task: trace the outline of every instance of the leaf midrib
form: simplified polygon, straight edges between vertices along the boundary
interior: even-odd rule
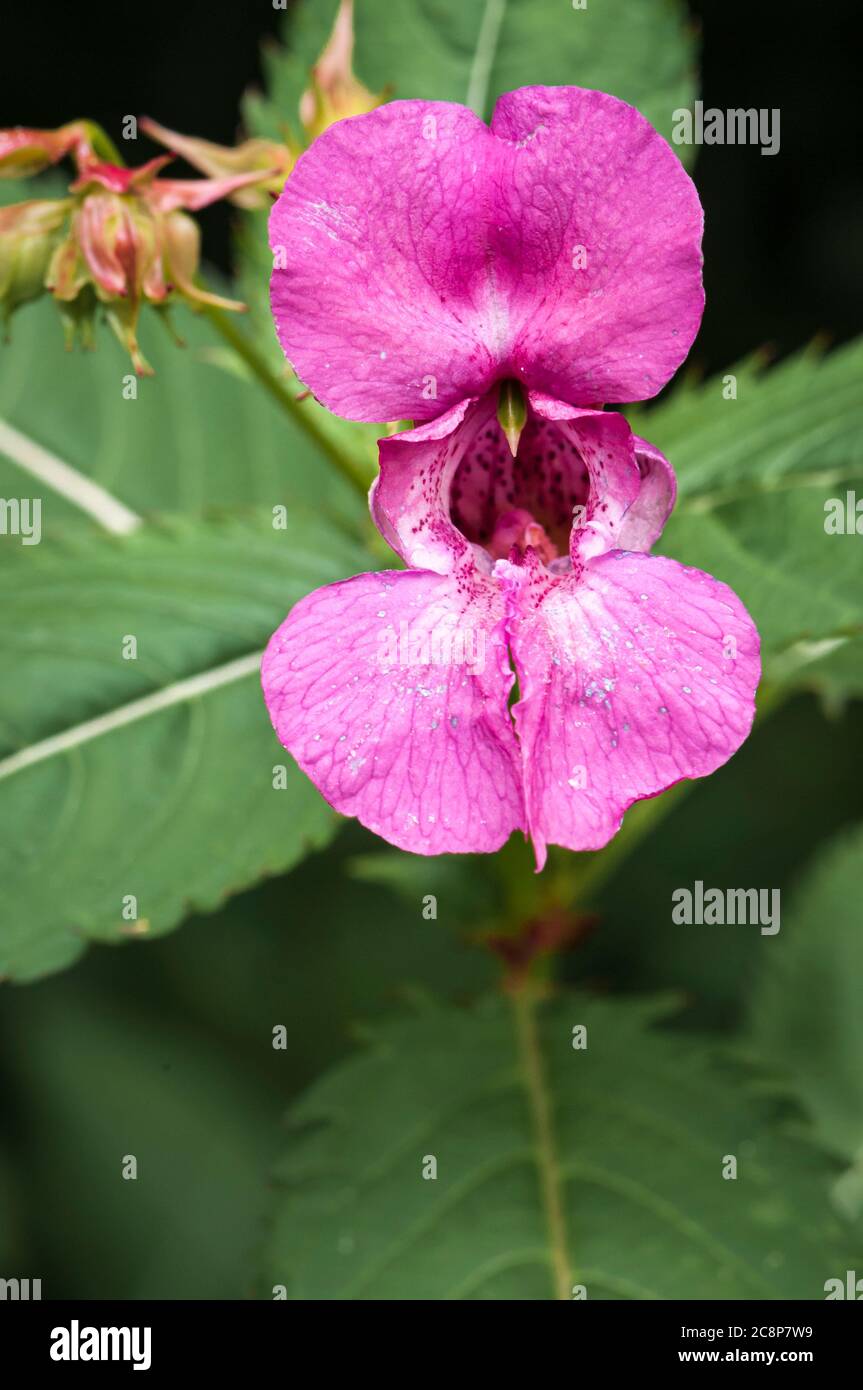
[[[215,690],[256,673],[263,654],[259,650],[179,681],[130,702],[17,751],[0,762],[0,781],[39,763],[78,748],[118,729],[191,700],[199,698]]]

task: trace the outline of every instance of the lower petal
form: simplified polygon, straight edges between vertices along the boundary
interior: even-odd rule
[[[513,682],[505,645],[502,598],[488,581],[471,585],[463,575],[441,576],[424,571],[386,572],[363,575],[316,591],[297,604],[270,641],[262,665],[262,684],[271,719],[283,744],[333,807],[399,847],[420,854],[494,851],[524,822],[520,758],[506,702]]]
[[[528,827],[542,868],[547,842],[576,850],[599,850],[618,831],[625,810],[635,800],[655,795],[682,779],[707,775],[726,762],[750,733],[760,669],[758,632],[742,604],[729,588],[707,575],[666,558],[615,550],[591,562],[579,580],[545,576],[530,555],[523,565],[501,563],[495,568],[509,594],[511,646],[518,674],[520,699],[513,712],[522,748]]]

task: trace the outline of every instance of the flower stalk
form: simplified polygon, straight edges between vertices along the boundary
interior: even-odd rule
[[[204,304],[203,312],[217,333],[244,363],[254,377],[315,446],[321,454],[352,487],[365,500],[374,475],[373,468],[338,448],[321,423],[321,414],[318,406],[310,397],[295,394],[288,382],[273,371],[265,355],[229,314],[216,305]]]

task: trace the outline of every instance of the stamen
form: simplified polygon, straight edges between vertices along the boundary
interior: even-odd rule
[[[488,550],[493,559],[509,559],[514,547],[522,554],[530,547],[536,551],[542,563],[547,565],[558,557],[558,551],[542,526],[525,510],[516,508],[503,514],[497,519]]]

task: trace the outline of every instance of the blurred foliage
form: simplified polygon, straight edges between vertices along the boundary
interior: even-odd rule
[[[695,28],[686,22],[681,5],[663,0],[639,0],[637,7],[624,0],[607,0],[578,9],[567,0],[491,0],[358,0],[354,71],[373,92],[388,89],[394,99],[417,98],[469,104],[488,120],[498,95],[524,85],[575,85],[607,91],[636,106],[670,139],[673,110],[695,100]],[[274,47],[265,51],[265,94],[249,94],[243,112],[256,133],[278,137],[286,124],[295,123],[300,95],[308,85],[308,72],[326,42],[336,5],[300,0],[286,16],[287,48]]]
[[[773,1067],[789,1092],[805,1106],[823,1143],[852,1163],[863,1163],[863,1010],[860,999],[860,983],[863,976],[863,936],[860,929],[860,900],[863,871],[863,827],[857,826],[832,840],[816,857],[794,899],[786,946],[782,952],[766,951],[757,985],[749,1005],[746,1035],[755,1056]],[[863,1189],[858,1209],[863,1211]]]
[[[815,1298],[848,1252],[842,1225],[829,1206],[826,1181],[836,1168],[822,1155],[783,1132],[782,1118],[752,1099],[740,1077],[711,1065],[710,1048],[688,1036],[662,1034],[650,1026],[667,1005],[605,1001],[564,992],[525,1026],[509,1002],[499,998],[460,1012],[424,1004],[409,1018],[372,1029],[362,1054],[324,1077],[289,1111],[290,1149],[278,1168],[273,1230],[267,1244],[264,1271],[267,1284],[299,1299],[535,1299],[573,1296],[571,1284],[585,1286],[587,1298]],[[563,1217],[550,1242],[537,1169],[546,1161],[556,1169],[545,1177],[562,1191]],[[554,1108],[556,1152],[544,1151],[543,1134],[531,1113],[541,1083]],[[534,1049],[542,1052],[543,1083],[533,1072]],[[734,1179],[722,1175],[730,1157],[738,1162]],[[575,1028],[586,1030],[583,1049],[574,1046]],[[430,1159],[436,1163],[433,1180],[420,1174]],[[553,1254],[564,1264],[552,1282]]]
[[[35,987],[5,989],[0,1010],[0,1249],[6,1266],[45,1280],[44,1297],[242,1297],[252,1292],[254,1259],[262,1234],[268,1169],[279,1142],[279,1117],[286,1098],[346,1052],[364,1020],[398,1004],[411,985],[464,1001],[490,982],[487,958],[459,943],[457,907],[442,901],[438,921],[427,921],[390,892],[350,881],[342,866],[371,839],[350,827],[326,856],[312,856],[300,870],[235,899],[221,914],[189,921],[181,933],[147,945],[92,953],[78,966]],[[122,1180],[122,1158],[131,1153],[139,1160],[138,1180]],[[273,1028],[286,1028],[285,1049],[274,1048]]]

